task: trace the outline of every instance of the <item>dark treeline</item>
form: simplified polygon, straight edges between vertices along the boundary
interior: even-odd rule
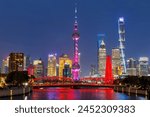
[[[20,86],[24,83],[29,81],[29,77],[27,72],[25,71],[15,71],[13,72],[12,72],[8,74],[6,79],[6,83],[9,84],[17,86]]]

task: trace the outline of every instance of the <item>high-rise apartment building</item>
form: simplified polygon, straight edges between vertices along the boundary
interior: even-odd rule
[[[56,65],[57,63],[56,54],[50,54],[52,55],[48,55],[48,63],[47,72],[47,76],[56,76]]]
[[[34,76],[37,78],[45,76],[44,75],[44,64],[42,60],[40,58],[39,60],[35,60],[33,61],[34,71]]]
[[[104,40],[102,40],[100,46],[100,47],[98,51],[98,72],[100,76],[105,77],[105,73],[106,63],[106,49],[105,45]]]
[[[63,55],[59,57],[59,76],[60,78],[63,77],[63,71],[65,67],[66,63],[67,64],[70,66],[68,67],[72,69],[72,60],[67,56],[69,55],[63,54]]]
[[[119,48],[115,48],[113,49],[112,50],[112,68],[114,77],[118,77],[121,73],[122,72],[120,68],[119,70],[121,64],[120,55],[120,49]]]
[[[23,71],[24,69],[24,53],[10,53],[9,58],[9,72],[16,71]]]

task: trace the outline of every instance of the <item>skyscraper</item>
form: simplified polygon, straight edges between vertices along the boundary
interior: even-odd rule
[[[50,54],[52,55],[48,55],[48,63],[47,72],[47,76],[56,76],[56,66],[57,62],[56,58],[56,54]]]
[[[9,72],[16,71],[23,71],[24,69],[24,53],[10,53],[9,58]]]
[[[72,68],[72,61],[67,54],[64,54],[60,56],[59,59],[59,76],[61,81],[63,79],[61,79],[63,76],[63,71],[65,67],[66,64],[69,65],[69,68]]]
[[[63,77],[71,77],[72,73],[71,75],[71,69],[69,64],[67,62],[64,66],[63,73]]]
[[[75,15],[74,30],[72,36],[72,38],[74,42],[74,59],[72,67],[72,70],[73,80],[78,81],[79,79],[80,72],[79,57],[79,52],[78,43],[80,36],[78,30],[77,14],[77,7],[75,7]]]
[[[122,71],[119,70],[121,69],[119,69],[121,64],[120,55],[120,49],[119,48],[116,48],[112,49],[112,65],[113,73],[114,77],[118,77],[118,75],[120,75]]]
[[[119,44],[120,53],[121,57],[120,55],[121,62],[122,74],[126,74],[126,66],[125,55],[124,51],[125,47],[124,48],[125,36],[125,22],[123,17],[120,17],[118,21],[118,26],[119,40],[120,46]]]
[[[137,61],[133,58],[129,58],[127,61],[127,74],[131,76],[136,76],[137,74]]]
[[[91,76],[95,76],[96,74],[96,70],[97,72],[96,67],[96,65],[91,65],[91,69],[89,75]]]
[[[98,37],[97,45],[98,49],[99,49],[103,39],[104,41],[105,39],[105,34],[99,34],[97,35]]]
[[[28,55],[26,56],[24,56],[24,70],[25,72],[31,63],[30,56]]]
[[[44,75],[44,64],[42,60],[40,59],[36,60],[33,61],[34,71],[34,76],[37,78],[45,76]]]
[[[2,64],[1,73],[3,74],[7,74],[8,73],[9,65],[9,55],[7,58],[3,59]]]
[[[148,76],[149,60],[149,58],[147,57],[140,57],[139,60],[139,76]]]
[[[100,76],[105,77],[105,73],[106,63],[106,49],[105,45],[104,40],[102,40],[100,46],[100,47],[98,51],[98,72]]]

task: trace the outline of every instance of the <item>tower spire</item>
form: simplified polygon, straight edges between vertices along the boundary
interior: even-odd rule
[[[78,21],[77,17],[78,19],[77,15],[78,11],[77,7],[77,3],[75,3],[75,17],[74,28],[74,32],[77,32],[78,30],[78,22],[77,19]]]
[[[80,80],[79,79],[80,66],[79,63],[79,54],[78,41],[80,37],[78,30],[77,14],[78,12],[77,7],[77,3],[75,3],[75,17],[74,30],[72,36],[72,38],[74,42],[74,59],[72,67],[72,71],[73,79],[76,81]]]

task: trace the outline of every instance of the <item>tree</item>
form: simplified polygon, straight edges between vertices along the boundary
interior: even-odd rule
[[[10,73],[9,73],[6,79],[6,83],[9,84],[11,84],[19,86],[26,82],[28,82],[29,78],[28,73],[25,71],[14,71]]]

